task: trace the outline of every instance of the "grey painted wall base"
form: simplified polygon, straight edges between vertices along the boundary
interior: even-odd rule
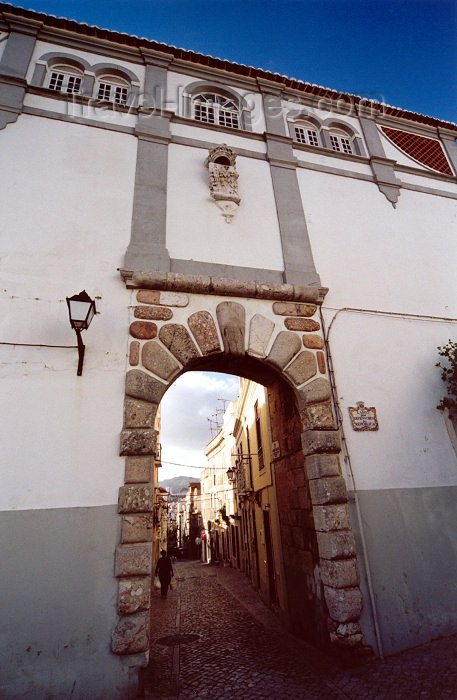
[[[114,552],[119,539],[120,519],[117,514],[117,505],[97,507],[0,512],[0,549],[2,556],[0,575],[1,640],[0,647],[0,698],[20,698],[26,700],[61,700],[66,697],[75,700],[126,700],[136,696],[139,670],[130,668],[110,652],[111,632],[117,620],[116,608],[117,586],[113,574]]]
[[[369,558],[380,632],[384,653],[388,655],[442,636],[450,635],[457,632],[457,596],[456,591],[457,573],[457,486],[367,491],[357,492]],[[361,621],[365,637],[375,648],[371,612],[366,591],[366,581],[362,581],[365,608]],[[351,515],[355,536],[360,540],[360,532],[353,504]],[[360,553],[362,549],[358,541],[359,566],[362,573],[365,569]],[[350,502],[353,503],[354,494],[350,493]]]

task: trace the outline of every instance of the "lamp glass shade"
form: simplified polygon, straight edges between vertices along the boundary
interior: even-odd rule
[[[234,472],[234,470],[230,467],[226,472],[228,480],[231,481],[233,480]]]
[[[96,311],[95,303],[84,290],[79,294],[66,299],[68,307],[71,327],[78,330],[84,330],[88,328]]]

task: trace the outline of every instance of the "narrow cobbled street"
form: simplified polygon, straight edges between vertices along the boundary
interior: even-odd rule
[[[166,600],[161,600],[159,592],[154,591],[151,607],[151,651],[149,667],[141,673],[145,699],[165,698],[223,700],[260,698],[333,700],[339,698],[400,699],[457,698],[457,636],[442,639],[390,657],[384,662],[374,661],[352,668],[345,668],[288,633],[279,625],[273,613],[263,605],[245,577],[234,569],[213,567],[196,562],[183,561],[176,564],[177,590],[170,591]]]

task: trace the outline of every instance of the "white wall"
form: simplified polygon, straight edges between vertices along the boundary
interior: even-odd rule
[[[210,195],[208,170],[204,164],[208,154],[207,150],[171,144],[169,150],[167,221],[167,247],[171,257],[232,265],[282,270],[283,264],[276,210],[268,163],[262,161],[239,156],[236,165],[239,176],[239,192],[241,202],[231,223],[227,223]]]
[[[2,132],[2,159],[9,165],[0,169],[3,253],[0,334],[2,342],[56,345],[76,345],[76,337],[69,324],[65,298],[84,289],[96,300],[98,313],[83,339],[87,347],[82,377],[76,377],[77,349],[0,345],[3,392],[10,397],[8,409],[2,413],[1,428],[4,440],[0,510],[112,504],[117,501],[117,489],[122,482],[123,460],[118,456],[126,360],[129,295],[117,273],[129,240],[137,140],[122,134],[24,115]]]

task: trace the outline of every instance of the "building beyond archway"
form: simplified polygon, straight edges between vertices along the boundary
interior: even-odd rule
[[[120,620],[113,634],[113,652],[124,656],[147,652],[149,629],[148,595],[153,554],[147,522],[153,509],[153,486],[149,477],[156,449],[153,420],[164,392],[181,373],[191,370],[224,371],[245,376],[268,386],[273,439],[279,443],[277,466],[279,476],[278,495],[289,610],[295,629],[318,643],[337,647],[359,646],[363,641],[358,622],[362,607],[354,543],[349,516],[346,486],[339,467],[340,438],[333,414],[319,310],[327,289],[175,275],[158,276],[137,273],[126,283],[133,290],[132,314],[123,429],[120,453],[126,457],[125,484],[120,490],[119,511],[123,519],[121,542],[116,554],[116,573],[120,589]],[[137,596],[139,580],[146,595]]]

